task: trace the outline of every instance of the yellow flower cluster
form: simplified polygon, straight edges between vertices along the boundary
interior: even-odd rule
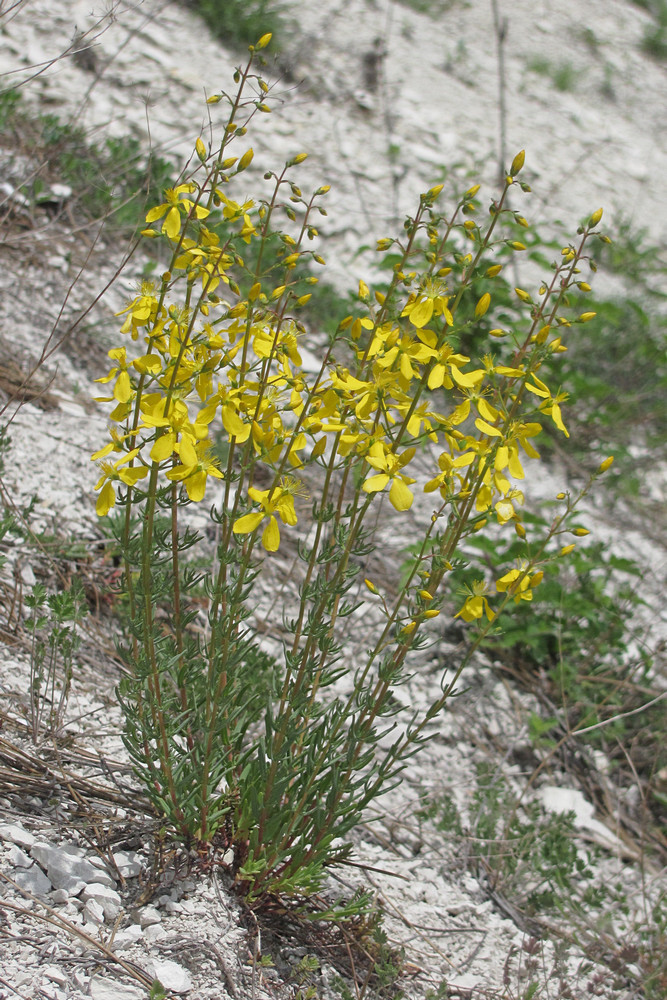
[[[434,469],[421,485],[425,493],[439,493],[445,507],[462,517],[520,524],[525,458],[539,458],[533,443],[541,425],[529,416],[541,412],[567,435],[560,409],[563,393],[553,393],[536,374],[549,352],[563,349],[558,336],[550,341],[548,324],[532,337],[533,350],[517,349],[513,365],[499,363],[490,355],[472,368],[469,357],[454,347],[462,291],[473,272],[472,254],[465,256],[452,291],[447,284],[453,268],[432,266],[422,277],[402,275],[403,301],[392,304],[360,283],[363,314],[347,322],[345,339],[338,342],[346,364],[336,360],[330,347],[316,377],[305,372],[297,345],[300,330],[291,313],[309,298],[295,293],[289,277],[303,252],[300,240],[282,234],[284,250],[279,281],[258,273],[244,297],[238,287],[240,245],[257,243],[261,253],[270,229],[266,206],[231,201],[213,173],[201,187],[193,180],[165,192],[164,201],[146,214],[148,225],[162,220],[160,232],[150,227],[143,234],[166,240],[172,256],[169,268],[156,283],[144,282],[123,312],[122,332],[144,342],[146,352],[130,359],[124,346],[108,352],[113,366],[99,382],[113,385],[111,420],[122,429],[93,458],[101,461],[97,513],[104,517],[115,504],[117,483],[131,491],[145,476],[182,484],[191,502],[204,500],[209,477],[224,481],[229,499],[232,463],[224,473],[213,456],[214,445],[225,440],[244,470],[261,463],[271,471],[273,485],[260,491],[249,476],[234,503],[233,534],[260,537],[266,551],[276,551],[281,541],[278,520],[291,527],[297,523],[294,479],[285,475],[317,461],[333,471],[353,467],[362,491],[370,497],[385,492],[397,512],[410,509],[418,476],[409,474],[421,445],[430,444]],[[440,189],[424,194],[414,229],[422,226],[436,246],[437,218],[431,208]],[[491,614],[484,592],[477,587],[459,613],[468,620]],[[518,571],[497,582],[500,591],[516,587],[519,599],[530,599],[532,583]],[[473,315],[477,321],[494,307],[491,293],[479,296]],[[246,169],[253,157],[250,149],[243,157],[224,160],[220,167]],[[207,153],[200,139],[195,150],[202,163]],[[487,281],[501,270],[495,265],[483,274]],[[470,206],[470,191],[461,204]]]

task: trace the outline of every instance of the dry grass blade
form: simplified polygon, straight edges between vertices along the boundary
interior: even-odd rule
[[[0,742],[0,790],[7,792],[20,792],[23,796],[27,793],[40,796],[53,794],[56,789],[67,791],[78,805],[82,799],[89,803],[103,803],[150,812],[150,805],[145,797],[135,789],[118,784],[114,787],[65,769],[61,759],[58,767],[54,767],[45,754],[37,756],[3,738]],[[96,757],[92,754],[79,756],[79,761],[95,765],[108,776],[120,771],[126,772],[127,768]]]
[[[90,948],[101,953],[105,958],[116,964],[135,980],[148,989],[152,987],[154,979],[134,964],[123,959],[117,955],[101,941],[94,938],[69,921],[34,895],[21,887],[10,877],[0,871],[0,878],[10,886],[28,899],[42,907],[47,912],[41,913],[27,909],[4,899],[0,905],[17,913],[24,917],[31,918],[54,926],[60,931],[64,931],[86,943]]]

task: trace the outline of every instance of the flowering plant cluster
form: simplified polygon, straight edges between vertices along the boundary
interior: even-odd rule
[[[490,330],[490,352],[472,360],[461,344],[494,313],[493,284],[507,257],[526,249],[513,232],[527,222],[506,204],[525,161],[518,153],[485,222],[480,220],[477,184],[465,191],[447,216],[436,208],[442,184],[424,193],[401,238],[379,240],[378,251],[395,257],[390,284],[383,293],[360,281],[358,314],[347,318],[325,348],[317,372],[304,367],[298,343],[305,331],[298,314],[309,300],[300,269],[325,263],[310,246],[326,186],[306,199],[291,176],[305,153],[264,177],[273,184],[270,198],[233,200],[233,182],[253,161],[253,150],[230,156],[255,113],[268,113],[268,84],[251,70],[271,37],[263,35],[236,76],[237,93],[209,98],[210,106],[226,100],[231,108],[218,146],[196,139],[191,173],[148,213],[143,237],[161,242],[168,264],[157,282],[144,282],[123,313],[122,332],[138,343],[109,351],[113,367],[98,381],[109,386],[111,440],[92,457],[100,463],[98,515],[122,508],[115,522],[124,558],[128,616],[127,676],[118,690],[126,717],[125,741],[155,806],[185,842],[220,851],[251,898],[269,891],[306,894],[319,888],[325,868],[348,855],[344,838],[368,804],[392,783],[452,693],[464,664],[458,664],[426,713],[399,727],[389,750],[381,737],[394,727],[392,689],[401,681],[409,652],[425,642],[448,596],[447,581],[466,537],[485,528],[510,529],[526,540],[526,557],[496,580],[477,582],[463,595],[455,614],[485,632],[508,603],[531,600],[555,537],[566,531],[575,502],[568,497],[546,540],[532,551],[522,521],[526,461],[539,458],[535,443],[545,420],[567,435],[560,407],[566,395],[546,385],[540,372],[546,360],[567,349],[562,336],[572,322],[586,323],[593,313],[571,314],[571,292],[590,287],[578,277],[602,210],[594,212],[535,297],[517,287],[517,322]],[[380,622],[361,664],[346,664],[343,641],[347,622],[360,603],[351,596],[373,543],[368,514],[384,498],[419,536],[409,573],[398,594],[384,595],[382,581],[365,581]],[[298,543],[298,598],[284,613],[283,658],[267,661],[252,625],[253,591],[291,531]],[[182,514],[184,505],[207,502],[216,537],[214,558],[202,573],[185,554],[201,541]],[[415,500],[416,491],[425,493],[429,512],[421,528]],[[281,210],[295,225],[292,235],[275,226]],[[317,497],[311,509],[303,503],[308,488]],[[206,623],[197,621],[203,595]]]

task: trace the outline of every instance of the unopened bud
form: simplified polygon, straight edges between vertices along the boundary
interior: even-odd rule
[[[252,148],[250,148],[243,154],[239,162],[237,169],[237,173],[242,171],[246,169],[250,164],[254,156],[254,152]]]
[[[517,175],[520,172],[524,165],[525,159],[525,150],[522,150],[518,153],[517,153],[512,162],[510,169],[510,176],[513,177]]]
[[[480,318],[486,313],[490,305],[491,301],[491,295],[487,292],[480,298],[475,308],[475,317]]]

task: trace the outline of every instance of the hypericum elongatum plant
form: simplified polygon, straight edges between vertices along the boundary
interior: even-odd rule
[[[147,215],[144,237],[163,242],[169,262],[158,282],[145,282],[126,309],[122,330],[146,345],[137,357],[120,347],[109,352],[114,367],[100,382],[113,383],[111,441],[93,457],[101,462],[97,511],[104,517],[117,504],[124,514],[115,520],[126,570],[129,675],[120,685],[127,748],[155,806],[185,843],[233,850],[233,872],[251,899],[267,892],[305,895],[319,888],[326,868],[349,854],[344,839],[370,802],[391,786],[455,688],[464,660],[424,714],[395,729],[393,744],[386,741],[396,711],[391,689],[400,683],[410,651],[427,641],[427,623],[441,613],[449,575],[467,536],[488,526],[509,527],[525,540],[525,558],[495,581],[496,604],[484,580],[470,588],[457,614],[466,621],[485,622],[475,646],[505,606],[530,599],[578,500],[567,497],[544,542],[532,551],[521,519],[524,458],[538,458],[533,442],[545,417],[566,433],[559,406],[565,394],[550,390],[538,375],[544,360],[566,349],[561,336],[571,322],[585,322],[591,314],[570,315],[572,292],[589,288],[578,276],[602,213],[593,213],[535,298],[520,288],[512,328],[491,330],[495,350],[474,363],[457,346],[493,314],[493,281],[507,257],[525,247],[502,233],[504,222],[526,224],[506,203],[525,159],[518,153],[486,221],[478,221],[477,185],[465,191],[448,216],[435,209],[442,185],[426,191],[400,239],[380,239],[377,250],[395,257],[391,282],[383,294],[359,283],[360,315],[345,320],[322,354],[319,372],[304,370],[297,341],[304,329],[295,317],[310,296],[294,273],[298,263],[325,261],[307,246],[325,186],[306,199],[290,174],[306,155],[295,155],[279,173],[265,173],[273,188],[266,200],[235,202],[228,192],[253,158],[252,148],[231,156],[255,112],[267,112],[268,84],[251,70],[269,35],[251,47],[247,66],[236,71],[237,93],[208,99],[231,107],[217,148],[196,139],[196,168]],[[369,625],[368,651],[354,667],[346,662],[344,641],[365,559],[374,546],[370,513],[385,493],[397,513],[411,509],[416,479],[434,499],[406,578],[393,598],[383,594],[382,581],[365,581],[381,625]],[[252,626],[253,589],[264,574],[271,581],[271,554],[279,550],[284,530],[298,536],[298,597],[285,610],[282,656],[271,662]],[[184,517],[185,506],[202,502],[212,477],[222,497],[210,510],[216,550],[203,571],[187,555],[201,540]],[[307,533],[301,528],[306,474],[315,497]],[[275,221],[283,210],[296,228],[282,233]],[[197,605],[205,594],[206,623],[196,628]]]

